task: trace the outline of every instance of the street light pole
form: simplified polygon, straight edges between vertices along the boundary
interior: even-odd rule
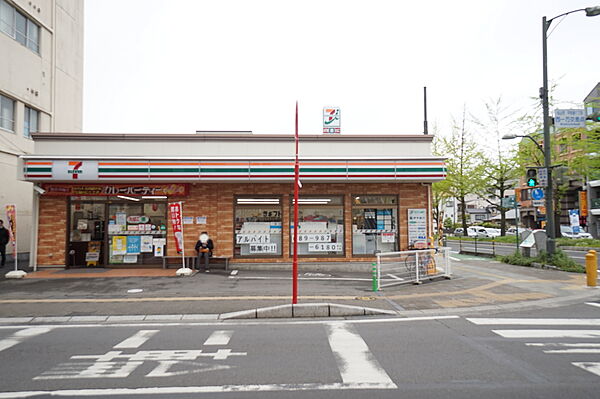
[[[546,203],[546,222],[547,244],[547,251],[550,256],[555,253],[555,239],[556,237],[554,208],[553,205],[553,186],[551,162],[551,142],[550,137],[549,114],[548,83],[547,58],[547,31],[552,19],[548,22],[545,15],[542,19],[542,39],[543,61],[543,85],[540,94],[542,100],[543,116],[544,158],[544,166],[547,170],[548,182],[545,193]]]
[[[588,17],[600,15],[600,7],[597,6],[569,11],[548,20],[545,15],[542,19],[543,75],[543,85],[540,91],[540,96],[542,100],[543,116],[544,158],[544,165],[547,170],[548,182],[545,195],[546,199],[546,216],[547,222],[546,226],[547,238],[547,251],[551,256],[555,251],[555,241],[556,235],[553,197],[554,197],[552,176],[551,159],[550,124],[549,109],[548,86],[547,55],[547,32],[550,25],[554,19],[576,12],[585,11]]]

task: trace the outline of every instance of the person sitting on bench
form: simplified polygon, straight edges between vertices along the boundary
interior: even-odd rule
[[[204,259],[204,268],[205,272],[209,272],[209,259],[212,255],[212,252],[214,248],[214,245],[207,232],[204,231],[200,234],[199,239],[195,245],[195,249],[198,255],[197,254],[198,266],[199,270],[202,259]]]

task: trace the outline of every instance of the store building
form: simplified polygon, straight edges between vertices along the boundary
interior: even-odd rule
[[[215,256],[227,257],[239,267],[280,266],[291,263],[292,257],[294,156],[294,135],[261,135],[248,132],[215,132],[191,134],[34,134],[35,155],[20,156],[21,179],[35,183],[39,188],[34,207],[36,213],[34,233],[35,253],[31,264],[40,267],[75,267],[89,265],[137,267],[162,264],[162,256],[177,256],[168,207],[168,202],[183,201],[183,240],[186,255],[192,255],[200,232],[207,231],[215,243]],[[301,265],[328,265],[372,262],[377,251],[395,251],[425,245],[425,238],[431,234],[431,183],[445,178],[445,164],[442,158],[431,156],[431,135],[400,135],[390,136],[325,134],[300,136],[299,260]]]

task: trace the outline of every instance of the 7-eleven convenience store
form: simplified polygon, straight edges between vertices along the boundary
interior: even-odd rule
[[[163,265],[163,256],[178,256],[168,210],[169,202],[183,202],[183,241],[186,255],[195,255],[194,246],[201,231],[208,231],[215,244],[214,256],[226,258],[238,268],[286,267],[292,260],[294,153],[294,135],[263,135],[240,132],[216,132],[199,134],[34,134],[35,154],[20,157],[21,179],[32,182],[38,187],[34,205],[32,264],[38,267],[142,267]],[[431,234],[431,183],[445,178],[445,166],[442,158],[431,156],[431,135],[300,135],[299,259],[301,267],[347,267],[351,263],[368,267],[376,252],[396,251],[422,246]]]

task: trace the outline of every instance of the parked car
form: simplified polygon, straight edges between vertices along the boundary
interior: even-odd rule
[[[475,227],[468,227],[467,230],[467,236],[470,237],[477,237],[477,231],[473,228]],[[463,228],[456,228],[454,231],[454,235],[460,237],[464,236],[464,232]]]
[[[500,237],[501,233],[500,229],[492,228],[485,228],[485,229],[487,233],[487,237],[493,238],[496,237]]]
[[[506,235],[513,235],[513,236],[517,234],[517,229],[516,227],[512,227],[506,230]],[[518,228],[518,233],[520,234],[524,232],[525,231],[529,230],[529,229],[521,227]]]
[[[593,238],[591,234],[583,231],[581,231],[577,233],[574,232],[571,226],[565,225],[560,225],[560,229],[561,235],[562,237],[578,239],[581,238]]]
[[[489,237],[488,231],[484,227],[478,226],[472,226],[467,229],[467,230],[469,237],[473,237],[484,238]]]

